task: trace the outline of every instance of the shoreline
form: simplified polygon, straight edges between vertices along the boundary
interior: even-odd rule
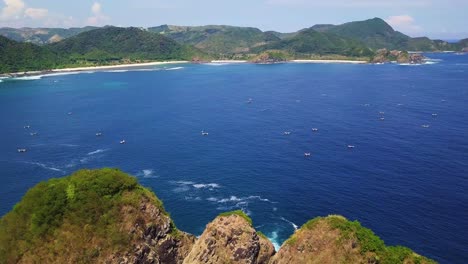
[[[297,63],[330,63],[349,64],[367,64],[370,62],[366,61],[362,61],[344,60],[292,60],[288,62]]]
[[[133,63],[129,64],[109,65],[69,68],[56,69],[37,71],[18,72],[12,73],[6,73],[0,74],[0,79],[17,78],[25,77],[44,76],[64,73],[77,73],[89,71],[114,70],[117,69],[128,69],[140,67],[144,67],[164,65],[179,64],[188,64],[193,62],[187,61],[162,61],[158,62]],[[370,62],[364,61],[340,60],[307,60],[294,60],[286,61],[286,63],[324,63],[329,64],[333,63],[342,64],[367,64]],[[213,60],[200,64],[217,63],[234,64],[253,63],[247,60]]]
[[[117,69],[121,69],[141,67],[155,66],[162,65],[178,64],[182,64],[191,63],[188,61],[163,61],[161,62],[154,62],[136,63],[128,64],[110,65],[94,66],[84,67],[68,68],[56,69],[37,71],[33,71],[10,73],[6,73],[0,74],[0,78],[12,78],[25,77],[40,76],[44,75],[44,76],[63,73],[75,73],[90,71],[110,70]]]

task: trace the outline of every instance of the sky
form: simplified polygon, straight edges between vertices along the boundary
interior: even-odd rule
[[[148,27],[166,24],[191,26],[219,24],[238,26],[248,26],[255,27],[265,30],[273,30],[283,32],[292,32],[318,24],[339,24],[347,22],[379,17],[385,20],[397,30],[414,37],[423,36],[444,39],[455,39],[468,38],[468,0],[297,0],[198,0],[194,1],[182,0],[67,0],[0,0],[0,27],[80,27],[88,25],[97,26],[106,25]]]

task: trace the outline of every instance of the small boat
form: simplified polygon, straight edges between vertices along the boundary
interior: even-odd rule
[[[17,149],[18,153],[24,153],[28,150],[24,148],[23,148],[19,148]]]
[[[253,101],[252,97],[251,99],[250,97],[247,102],[249,104],[251,104]]]
[[[354,149],[356,147],[353,145],[348,145],[347,147],[350,149]]]
[[[313,133],[314,132],[318,132],[320,130],[317,128],[312,128]]]
[[[431,126],[429,125],[422,125],[423,128],[429,128]]]
[[[32,136],[37,136],[39,134],[37,132],[33,132],[29,134]]]
[[[99,132],[97,133],[96,134],[97,138],[98,137],[102,136],[102,134],[103,133]]]
[[[304,154],[305,157],[310,157],[311,155],[312,154],[307,152],[305,153]]]
[[[386,113],[384,112],[379,112],[380,115],[384,115]]]
[[[127,142],[125,140],[121,140],[120,143],[121,144],[125,144]]]
[[[291,133],[292,132],[286,131],[282,134],[286,135],[290,135]]]
[[[435,113],[432,114],[433,117],[437,117],[439,115]]]
[[[24,125],[24,129],[28,129],[32,127],[30,125],[26,125],[25,127]]]
[[[381,117],[380,120],[383,121],[386,119],[383,117]]]
[[[202,130],[201,132],[202,136],[208,136],[209,134],[209,133]]]

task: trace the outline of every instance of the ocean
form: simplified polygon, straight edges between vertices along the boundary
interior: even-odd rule
[[[4,215],[18,202],[28,189],[41,181],[70,174],[82,168],[116,167],[137,177],[140,183],[152,189],[163,202],[179,229],[200,236],[206,225],[221,212],[241,209],[250,215],[256,228],[266,234],[277,247],[305,222],[315,217],[339,214],[370,228],[389,245],[403,245],[442,263],[465,263],[468,259],[468,55],[444,54],[427,54],[432,60],[426,65],[399,65],[297,64],[291,63],[270,65],[236,64],[166,65],[141,69],[93,72],[4,80],[0,84],[0,214]],[[17,148],[25,148],[28,152],[18,153]]]

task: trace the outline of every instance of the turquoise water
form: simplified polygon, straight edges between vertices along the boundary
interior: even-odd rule
[[[257,229],[266,234],[278,246],[293,233],[295,228],[313,217],[331,214],[341,214],[370,228],[390,245],[401,244],[443,263],[463,263],[468,257],[468,193],[468,136],[467,104],[468,100],[468,57],[451,54],[428,54],[436,61],[422,66],[379,65],[303,64],[254,65],[248,64],[216,65],[187,65],[165,66],[135,71],[98,72],[44,77],[36,80],[4,80],[0,84],[0,176],[0,213],[5,215],[33,184],[49,178],[63,176],[82,168],[117,167],[138,177],[139,182],[157,192],[180,229],[198,235],[203,231],[206,224],[223,211],[242,209],[251,216]],[[18,153],[17,148],[27,148],[27,153]],[[210,133],[202,137],[201,130]]]

